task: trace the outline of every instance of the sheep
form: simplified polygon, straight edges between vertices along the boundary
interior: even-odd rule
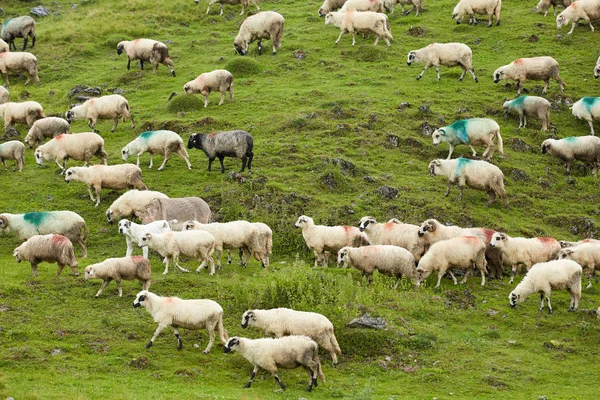
[[[248,53],[249,44],[258,39],[258,54],[262,55],[262,40],[267,39],[272,41],[273,55],[276,55],[276,49],[280,48],[283,36],[284,20],[283,16],[277,12],[269,11],[262,11],[245,19],[240,27],[239,32],[234,41],[235,50],[242,56]]]
[[[291,369],[301,366],[309,372],[309,385],[305,391],[311,392],[313,387],[318,387],[317,378],[318,376],[324,384],[325,379],[318,355],[318,344],[307,336],[294,336],[275,338],[250,339],[239,337],[233,337],[225,344],[224,353],[236,351],[254,365],[250,380],[244,387],[249,388],[253,382],[260,368],[267,370],[274,378],[283,390],[287,389],[277,374],[278,368]]]
[[[56,117],[46,117],[37,120],[33,123],[29,131],[25,137],[24,142],[29,145],[30,148],[40,145],[44,143],[45,138],[52,138],[62,134],[70,134],[70,125],[65,119]]]
[[[340,10],[341,12],[352,11],[363,11],[384,12],[384,6],[382,0],[347,0],[342,6]]]
[[[35,32],[36,21],[31,17],[26,15],[14,18],[11,18],[3,23],[0,36],[5,41],[16,51],[16,46],[14,42],[14,38],[24,38],[23,51],[27,48],[26,47],[30,36],[32,40],[31,48],[34,48],[36,39]]]
[[[513,100],[506,100],[503,105],[506,115],[508,115],[509,111],[516,111],[519,115],[519,128],[527,126],[527,116],[535,116],[541,120],[542,127],[541,128],[542,131],[547,131],[549,123],[551,102],[541,97],[535,96],[521,96]]]
[[[560,85],[562,93],[567,85],[561,79],[559,73],[559,67],[558,63],[553,57],[543,56],[542,57],[520,58],[507,65],[502,66],[495,70],[493,74],[494,83],[498,83],[504,79],[513,79],[517,81],[517,97],[521,92],[523,84],[527,79],[540,80],[546,82],[541,94],[546,93],[549,84],[550,78],[556,80]]]
[[[437,159],[430,162],[429,167],[430,176],[442,175],[448,177],[447,189],[445,196],[449,196],[451,184],[458,184],[460,193],[458,200],[462,200],[463,196],[463,190],[465,186],[478,190],[487,192],[489,199],[486,205],[488,207],[494,202],[497,195],[503,200],[506,210],[509,207],[504,186],[504,176],[501,170],[496,166],[485,161],[472,160],[464,158],[457,158],[459,159],[447,160]]]
[[[159,324],[151,340],[145,347],[150,348],[160,333],[168,326],[172,325],[178,344],[178,350],[182,350],[183,344],[179,334],[179,328],[194,330],[205,328],[209,335],[209,342],[202,354],[208,354],[213,346],[215,330],[216,329],[220,339],[224,345],[227,341],[228,337],[227,331],[223,327],[223,309],[217,302],[207,299],[200,299],[186,300],[176,297],[162,297],[146,290],[143,290],[137,294],[136,298],[133,303],[133,308],[138,308],[143,305],[152,316],[155,322]]]
[[[559,243],[562,249],[570,247],[574,247],[587,243],[600,244],[600,240],[588,238],[577,242],[572,242],[561,240]]]
[[[209,0],[209,2],[206,13],[208,16],[211,6],[219,2],[220,7],[220,11],[219,15],[222,16],[223,14],[223,4],[235,5],[242,4],[242,10],[240,15],[244,15],[246,6],[248,8],[250,3],[255,6],[257,10],[257,12],[260,11],[260,8],[255,0]],[[195,4],[199,4],[200,0],[195,0]]]
[[[267,224],[261,222],[251,223],[251,225],[255,228],[257,235],[258,247],[254,251],[254,256],[256,259],[261,261],[263,268],[268,268],[270,264],[270,257],[272,253],[273,242],[272,237],[273,233],[271,229]],[[231,250],[227,249],[228,257],[228,264],[232,264]],[[244,253],[242,249],[239,249],[240,262],[243,263],[243,259]]]
[[[195,148],[203,151],[209,159],[208,170],[210,173],[212,163],[217,157],[221,165],[221,173],[225,171],[223,161],[225,157],[236,157],[242,159],[242,168],[240,172],[244,172],[246,165],[250,171],[254,154],[253,151],[253,138],[249,133],[239,130],[233,131],[215,132],[208,134],[193,134],[189,137],[188,144],[189,149]]]
[[[572,161],[577,160],[592,163],[592,173],[594,176],[597,172],[600,159],[600,138],[593,136],[583,136],[579,137],[570,137],[558,140],[552,139],[546,139],[541,146],[543,155],[547,153],[562,160],[565,164],[566,170],[565,174],[569,175]]]
[[[8,73],[19,74],[25,72],[27,73],[27,79],[24,85],[28,85],[33,80],[39,84],[41,83],[38,76],[37,59],[33,54],[26,52],[2,52],[0,55],[0,71],[3,75],[6,88],[9,84]]]
[[[200,93],[204,96],[204,107],[206,108],[208,104],[208,98],[211,91],[219,91],[221,96],[219,104],[220,106],[224,103],[226,92],[229,91],[230,97],[229,101],[233,101],[234,97],[234,85],[233,83],[234,77],[228,70],[220,69],[201,74],[195,79],[186,83],[184,86],[184,90],[186,94]]]
[[[207,203],[202,199],[198,197],[189,197],[185,198],[176,198],[172,199],[166,198],[155,198],[148,203],[144,211],[138,215],[144,225],[157,220],[180,221],[172,223],[172,229],[181,229],[181,222],[189,220],[194,220],[203,223],[208,223],[211,219],[211,210]]]
[[[567,259],[575,261],[584,269],[588,270],[588,284],[586,288],[590,288],[592,285],[591,280],[596,270],[600,270],[600,244],[597,240],[596,243],[592,242],[588,242],[572,247],[562,248],[557,255],[557,259]]]
[[[177,133],[167,130],[158,130],[156,131],[146,131],[122,148],[121,152],[123,161],[126,161],[131,154],[137,156],[137,161],[136,165],[139,166],[139,156],[146,152],[150,152],[150,160],[149,169],[151,169],[153,164],[153,154],[164,155],[164,161],[158,169],[159,171],[163,169],[171,154],[175,153],[185,160],[189,170],[192,168],[190,163],[188,154],[182,139]]]
[[[25,102],[8,102],[0,105],[0,117],[4,116],[4,122],[5,130],[7,131],[12,128],[14,123],[19,123],[26,124],[31,128],[34,123],[39,119],[45,117],[43,107],[38,102],[32,101],[27,101]]]
[[[465,144],[469,146],[472,151],[472,156],[475,157],[477,153],[472,145],[485,145],[486,149],[482,155],[483,159],[490,160],[495,152],[494,141],[496,139],[499,153],[503,155],[503,141],[500,132],[500,127],[494,120],[487,118],[472,118],[470,119],[458,120],[449,125],[435,130],[432,134],[433,144],[436,146],[443,142],[449,143],[449,153],[446,159],[450,159],[455,147],[460,144]]]
[[[0,104],[3,104],[8,102],[9,98],[9,93],[7,89],[5,87],[1,86],[0,87]]]
[[[122,297],[122,293],[121,280],[132,280],[136,279],[143,283],[143,290],[148,290],[151,282],[151,268],[149,260],[146,257],[136,256],[131,257],[127,256],[122,258],[110,258],[98,263],[90,265],[85,268],[85,281],[95,278],[104,280],[94,298],[98,298],[108,283],[112,280],[116,282],[118,287],[119,297]]]
[[[435,66],[438,80],[440,80],[439,67],[441,65],[449,67],[460,66],[463,71],[458,81],[462,81],[467,71],[471,73],[476,83],[479,82],[472,66],[472,51],[467,45],[460,43],[433,43],[418,50],[413,50],[408,53],[407,62],[409,66],[413,63],[425,63],[425,67],[416,79],[419,81],[427,69],[432,66]]]
[[[557,25],[557,29],[559,29],[563,26],[567,26],[569,22],[572,22],[572,27],[568,34],[571,35],[579,20],[582,19],[589,24],[591,30],[595,31],[591,21],[600,19],[600,6],[598,0],[578,0],[580,1],[575,1],[559,14],[556,19]]]
[[[489,245],[493,248],[497,248],[501,251],[503,263],[507,265],[511,266],[511,278],[509,283],[513,282],[515,274],[517,273],[520,266],[525,266],[529,271],[533,264],[544,262],[554,259],[560,250],[560,245],[556,239],[549,237],[523,238],[521,237],[509,237],[506,233],[496,232]]]
[[[477,25],[477,20],[475,14],[483,15],[487,14],[489,19],[488,23],[488,27],[492,27],[494,15],[496,19],[496,26],[500,26],[501,0],[459,0],[458,4],[455,7],[452,14],[452,19],[456,21],[457,25],[461,23],[465,16],[469,15],[469,25]]]
[[[597,79],[600,75],[600,57],[599,57],[596,63],[596,65],[594,69],[594,77]],[[1,99],[1,95],[0,97]],[[0,102],[1,104],[1,100]]]
[[[107,166],[107,159],[108,155],[104,149],[104,141],[102,137],[92,132],[84,132],[76,134],[62,134],[54,138],[37,148],[34,153],[37,165],[42,165],[44,161],[53,160],[59,167],[61,171],[61,176],[66,170],[66,162],[70,159],[79,161],[83,161],[86,167],[93,156],[98,157],[103,164]]]
[[[390,41],[393,37],[389,29],[388,17],[384,14],[370,11],[359,12],[353,11],[341,12],[330,12],[326,15],[325,22],[325,26],[330,24],[341,29],[340,33],[334,44],[338,44],[343,33],[352,33],[352,45],[355,46],[355,33],[374,33],[376,37],[374,45],[378,44],[379,40],[383,38],[389,48],[391,44]]]
[[[57,263],[58,267],[57,276],[60,275],[65,265],[69,266],[75,276],[79,275],[77,271],[78,263],[75,257],[72,243],[67,237],[56,234],[48,234],[46,235],[34,235],[18,247],[14,249],[13,255],[17,262],[26,261],[30,262],[32,270],[33,276],[38,276],[37,266],[41,262]]]
[[[4,40],[0,39],[0,53],[3,52],[8,52],[10,51],[9,46]]]
[[[335,11],[342,7],[347,0],[324,0],[323,5],[319,8],[318,12],[320,17],[324,17],[328,12]]]
[[[14,232],[20,240],[27,240],[35,235],[56,234],[63,235],[73,242],[81,246],[82,250],[82,258],[87,257],[87,250],[86,243],[88,232],[87,226],[83,218],[75,212],[69,211],[52,211],[48,212],[33,212],[22,214],[14,214],[4,213],[0,214],[0,231],[7,233]]]
[[[522,302],[530,295],[534,293],[539,292],[541,296],[541,303],[539,311],[542,311],[544,307],[544,297],[546,297],[550,315],[553,312],[550,301],[551,289],[565,289],[569,292],[571,299],[569,311],[577,311],[579,301],[581,297],[581,287],[582,267],[574,261],[562,259],[539,263],[533,265],[524,278],[508,296],[510,306],[514,308],[517,304]]]
[[[390,245],[399,246],[404,248],[411,252],[417,263],[425,252],[425,247],[423,241],[419,240],[417,234],[420,226],[409,224],[404,224],[397,220],[384,223],[378,223],[373,216],[364,216],[359,223],[359,230],[365,233],[370,244],[373,245]]]
[[[164,233],[172,231],[168,222],[164,220],[155,221],[145,225],[140,225],[126,219],[121,219],[118,223],[118,232],[124,235],[126,239],[127,248],[125,257],[128,257],[132,255],[134,246],[138,244],[142,236],[146,233]],[[144,246],[142,249],[144,258],[148,258],[148,247]]]
[[[416,16],[419,16],[419,11],[423,10],[424,0],[383,0],[383,7],[388,11],[392,10],[390,11],[393,16],[396,4],[401,4],[401,15],[409,15],[414,8],[416,11]],[[408,11],[404,12],[405,5],[413,5]]]
[[[432,245],[419,262],[416,270],[417,280],[416,286],[418,287],[434,270],[438,270],[438,277],[435,289],[440,286],[441,279],[448,271],[456,286],[457,281],[450,268],[457,268],[467,270],[461,283],[465,283],[473,268],[477,268],[480,272],[482,277],[481,286],[485,286],[485,281],[486,267],[487,263],[485,257],[486,245],[482,240],[474,236],[463,236],[438,242]]]
[[[208,262],[210,265],[210,276],[215,274],[214,262],[212,256],[215,246],[215,238],[209,233],[205,231],[195,231],[175,232],[168,232],[161,234],[146,233],[139,238],[138,245],[140,247],[147,246],[158,251],[160,255],[164,258],[165,268],[163,275],[168,273],[169,265],[173,259],[176,266],[183,272],[189,272],[189,270],[182,268],[179,264],[179,256],[182,255],[198,260],[202,262],[196,270],[197,274]]]
[[[83,119],[88,120],[89,127],[95,132],[100,132],[94,128],[98,119],[113,119],[113,126],[110,132],[114,132],[121,116],[124,123],[127,119],[131,119],[131,129],[135,128],[133,115],[131,114],[128,102],[123,96],[115,94],[94,98],[87,99],[82,105],[76,105],[66,112],[66,120],[70,123],[75,120]]]
[[[303,215],[299,217],[294,226],[302,229],[302,235],[308,247],[314,251],[315,259],[314,267],[320,266],[327,267],[327,262],[328,254],[332,251],[336,253],[342,248],[347,246],[358,247],[369,244],[367,237],[358,228],[350,226],[334,226],[334,227],[319,225],[315,225],[313,219],[307,216]]]
[[[115,189],[131,189],[135,188],[139,189],[148,190],[147,186],[143,183],[140,168],[132,164],[121,164],[112,166],[100,165],[96,165],[89,167],[72,167],[67,170],[65,174],[65,181],[69,183],[72,181],[77,181],[85,183],[88,187],[90,198],[95,203],[95,207],[98,207],[100,203],[100,193],[102,188]],[[96,193],[96,198],[95,200],[92,191],[92,187]]]
[[[544,16],[547,16],[549,8],[552,4],[553,8],[554,16],[556,16],[556,9],[558,6],[567,7],[572,3],[572,0],[540,0],[535,9],[539,13],[544,13]]]
[[[156,191],[145,190],[141,191],[136,189],[128,191],[115,200],[107,210],[106,215],[107,221],[112,224],[116,220],[120,219],[123,217],[135,216],[139,218],[141,214],[145,212],[146,207],[154,198],[168,198],[168,196],[160,192]]]
[[[0,143],[0,160],[4,166],[4,170],[7,171],[6,160],[15,160],[15,166],[14,171],[19,170],[17,171],[22,172],[23,167],[25,158],[25,145],[21,142],[16,140]]]
[[[156,73],[159,62],[167,67],[168,67],[173,77],[176,76],[174,69],[173,62],[169,55],[168,47],[163,43],[155,40],[147,39],[136,39],[132,41],[122,41],[117,44],[117,54],[120,55],[125,52],[128,58],[127,70],[130,70],[130,64],[132,60],[140,60],[140,66],[143,71],[144,62],[149,62],[153,67],[153,73]]]
[[[592,136],[596,135],[595,134],[593,124],[593,120],[600,120],[600,97],[583,97],[572,105],[571,109],[574,116],[579,119],[583,119],[587,121],[590,127]]]

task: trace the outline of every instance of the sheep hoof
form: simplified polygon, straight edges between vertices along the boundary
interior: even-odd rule
[[[153,343],[151,340],[149,343],[145,345],[145,348],[148,349],[153,345]]]
[[[99,295],[96,295],[93,297],[98,298],[99,298]]]
[[[176,77],[176,74],[173,70],[172,75],[174,77]]]
[[[244,387],[246,389],[250,388],[251,386],[251,382],[247,383]]]
[[[210,351],[205,350],[201,353],[206,354],[210,353],[208,352]]]
[[[479,82],[477,78],[475,78],[475,83],[478,83]]]

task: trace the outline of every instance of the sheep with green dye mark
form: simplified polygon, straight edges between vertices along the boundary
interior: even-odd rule
[[[139,218],[141,214],[145,212],[147,205],[153,200],[157,198],[167,199],[168,196],[158,191],[142,190],[133,189],[128,191],[115,200],[107,210],[106,215],[107,221],[112,224],[116,220],[126,217],[135,216]]]
[[[566,7],[571,6],[572,0],[540,0],[535,9],[536,12],[540,13],[544,13],[544,16],[547,16],[549,9],[551,5],[553,6],[554,16],[556,16],[556,10],[558,6]]]
[[[260,7],[257,4],[256,0],[210,0],[207,9],[206,14],[209,14],[210,8],[213,5],[217,3],[220,5],[220,11],[219,15],[222,16],[223,14],[223,4],[233,5],[242,4],[242,9],[239,15],[243,15],[245,12],[245,8],[251,4],[255,6],[257,11],[260,11]],[[200,0],[195,0],[195,4],[199,4]]]
[[[95,126],[98,119],[113,119],[113,126],[110,132],[114,132],[121,116],[124,123],[127,119],[131,119],[131,129],[135,128],[134,119],[130,111],[128,101],[122,96],[114,94],[112,95],[102,96],[98,98],[93,98],[89,99],[82,104],[73,107],[65,113],[66,120],[70,123],[75,120],[83,119],[88,121],[89,127],[96,132]]]
[[[559,29],[563,26],[567,26],[569,22],[572,22],[572,27],[568,34],[571,35],[579,20],[582,19],[589,24],[590,30],[595,31],[591,21],[600,19],[600,6],[597,0],[580,0],[574,2],[558,15],[556,19],[557,25],[557,29]]]
[[[543,80],[545,84],[541,94],[545,94],[551,78],[555,80],[560,84],[561,90],[564,92],[566,85],[561,79],[559,73],[559,67],[558,63],[554,58],[546,56],[540,56],[542,57],[520,58],[507,65],[500,67],[494,71],[493,75],[494,83],[498,83],[502,80],[517,80],[517,97],[521,94],[523,83],[528,79],[539,80]]]
[[[456,21],[457,25],[461,23],[465,16],[469,16],[469,25],[477,25],[477,20],[474,14],[484,15],[488,15],[489,20],[488,27],[491,27],[493,22],[494,15],[496,19],[496,25],[499,26],[500,24],[501,0],[460,0],[453,10],[452,19]]]
[[[84,161],[84,166],[87,166],[92,157],[96,156],[106,165],[108,156],[104,149],[104,139],[96,133],[90,132],[85,132],[76,134],[65,134],[59,135],[37,148],[34,153],[37,165],[42,165],[44,161],[53,160],[59,167],[63,175],[66,169],[66,162],[70,159],[80,161]]]
[[[38,66],[37,59],[33,54],[26,52],[2,52],[0,55],[0,71],[3,75],[6,87],[9,85],[8,73],[17,74],[27,73],[27,79],[24,85],[28,85],[33,80],[40,85],[40,81],[38,75]]]
[[[4,166],[4,170],[7,171],[6,160],[15,160],[15,166],[14,170],[22,171],[24,163],[25,157],[25,146],[22,142],[15,140],[0,144],[0,160]]]
[[[547,131],[548,129],[551,103],[547,100],[541,97],[535,96],[521,96],[513,100],[508,100],[504,102],[503,106],[507,115],[509,111],[516,111],[519,115],[519,128],[527,126],[527,116],[535,116],[541,120],[542,126],[541,131]]]
[[[8,19],[2,26],[0,37],[10,45],[13,50],[17,50],[14,41],[15,38],[24,38],[23,51],[26,49],[29,37],[31,37],[32,41],[31,47],[33,48],[36,40],[35,31],[36,22],[31,16],[22,16],[14,18]]]
[[[419,11],[423,11],[424,0],[383,0],[383,5],[386,11],[391,11],[391,15],[394,15],[395,7],[397,4],[401,4],[401,15],[409,15],[414,8],[417,11],[415,16],[419,16]],[[405,5],[413,5],[408,11],[404,12]]]
[[[38,102],[32,101],[28,101],[24,102],[8,102],[0,105],[0,117],[4,116],[4,125],[6,130],[12,128],[15,123],[27,124],[30,129],[36,120],[46,117],[45,116],[43,108]]]
[[[79,275],[77,269],[78,263],[75,257],[72,243],[67,237],[56,234],[48,234],[46,235],[37,235],[33,236],[14,250],[13,255],[19,263],[22,261],[27,261],[31,263],[32,272],[34,276],[38,275],[37,267],[40,262],[58,263],[57,277],[61,273],[64,266],[68,265],[75,276]]]
[[[43,144],[46,138],[52,138],[62,134],[66,134],[70,133],[70,124],[65,119],[56,117],[45,117],[34,122],[24,140],[24,141],[31,149],[35,146]]]
[[[371,245],[390,245],[399,246],[404,248],[411,252],[416,261],[419,261],[422,256],[425,252],[425,246],[423,241],[419,240],[418,234],[419,226],[411,224],[405,224],[396,219],[388,221],[387,223],[378,223],[374,217],[366,216],[361,218],[358,226],[360,231],[365,233]]]
[[[432,135],[433,143],[436,146],[443,142],[449,143],[450,149],[447,159],[450,159],[455,147],[460,144],[466,144],[471,148],[473,158],[477,154],[472,145],[485,145],[486,149],[482,155],[483,158],[488,160],[492,158],[495,148],[494,141],[497,141],[498,151],[503,155],[503,142],[500,133],[500,127],[494,120],[487,118],[471,118],[473,119],[460,120],[456,121],[450,125],[435,130]]]
[[[563,139],[548,139],[543,142],[541,147],[543,155],[547,153],[561,160],[565,163],[566,175],[569,175],[572,161],[575,160],[587,162],[592,164],[592,173],[594,176],[597,172],[600,159],[600,138],[593,136],[583,136],[579,137],[570,137]]]
[[[586,242],[575,246],[561,249],[557,255],[557,259],[569,259],[574,261],[581,265],[584,270],[586,270],[588,278],[588,284],[586,288],[590,288],[592,285],[591,280],[594,275],[596,270],[600,270],[600,243]]]
[[[155,74],[159,63],[160,63],[168,67],[173,77],[176,76],[173,66],[173,62],[169,55],[168,47],[164,43],[151,39],[138,39],[131,41],[122,41],[118,43],[117,50],[117,54],[119,55],[125,52],[128,57],[127,69],[129,70],[131,61],[139,59],[141,68],[143,71],[144,62],[149,62],[153,67],[153,72]]]
[[[151,266],[149,261],[146,257],[136,256],[120,258],[109,258],[101,262],[87,266],[84,271],[86,281],[90,279],[100,279],[104,280],[95,296],[97,299],[103,291],[105,287],[111,280],[115,281],[118,287],[119,297],[122,297],[122,293],[121,280],[132,280],[136,279],[143,283],[143,290],[148,290],[151,282]]]
[[[462,81],[467,71],[471,73],[475,81],[478,82],[478,79],[475,74],[472,65],[472,51],[467,45],[460,43],[434,43],[418,50],[413,50],[408,53],[407,63],[409,66],[413,63],[426,63],[423,71],[415,78],[419,80],[428,68],[432,66],[436,67],[437,77],[440,81],[439,67],[441,65],[449,67],[460,66],[463,71],[458,81]]]
[[[574,116],[579,119],[583,119],[587,121],[590,127],[591,131],[591,135],[595,135],[593,124],[593,120],[600,120],[600,97],[584,97],[574,103],[571,109]]]
[[[148,131],[144,132],[138,137],[125,146],[121,151],[123,161],[127,160],[129,156],[135,155],[137,159],[136,165],[139,166],[139,156],[146,152],[150,152],[150,161],[149,168],[152,168],[153,162],[153,154],[164,155],[164,161],[158,169],[159,171],[163,169],[171,154],[176,154],[183,158],[187,165],[188,170],[192,168],[189,161],[189,157],[182,138],[175,132],[168,130],[159,130],[157,131]]]
[[[386,14],[370,11],[341,11],[339,12],[329,12],[325,18],[325,25],[332,25],[341,29],[340,33],[334,44],[338,44],[343,34],[348,33],[352,34],[352,45],[355,46],[355,33],[373,33],[376,37],[374,45],[378,44],[379,40],[383,38],[389,48],[391,44],[390,41],[393,37],[389,29],[389,22]]]

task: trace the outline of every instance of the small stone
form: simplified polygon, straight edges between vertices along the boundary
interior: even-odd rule
[[[538,400],[548,400],[547,396],[543,395],[541,396],[540,397],[539,395]]]
[[[564,39],[562,38],[564,37],[560,34],[558,34],[554,37],[558,40]]]
[[[572,186],[575,185],[576,181],[573,177],[569,176],[567,179],[567,183]]]
[[[78,6],[78,4],[74,4],[69,8],[74,9]]]
[[[171,40],[165,40],[165,44],[172,44],[175,43]]]
[[[488,311],[488,315],[493,316],[498,314],[499,312],[497,310],[491,309]]]
[[[124,89],[120,88],[116,88],[112,90],[112,93],[115,94],[119,94],[119,95],[124,93],[125,92]]]
[[[53,356],[61,354],[63,354],[63,351],[60,349],[54,349],[51,351],[51,355]]]
[[[392,199],[396,197],[398,195],[399,191],[398,189],[392,187],[386,186],[380,186],[376,191],[380,196],[388,199]]]
[[[377,329],[386,329],[387,324],[383,318],[373,318],[367,313],[360,317],[356,318],[349,322],[346,326],[354,328],[357,327],[367,327]]]
[[[193,346],[195,348],[200,348],[200,345],[196,343],[194,343]]]
[[[428,104],[424,104],[418,108],[419,112],[426,114],[431,112],[430,107]]]
[[[410,106],[412,105],[408,102],[403,102],[399,104],[398,109],[403,110],[406,108],[412,107]]]
[[[305,51],[300,49],[293,52],[292,55],[299,60],[303,60],[306,56]]]
[[[419,26],[412,26],[408,29],[407,34],[411,36],[418,37],[423,36],[425,33],[424,29]]]
[[[419,126],[419,130],[420,130],[422,135],[425,136],[431,136],[435,129],[426,121]]]
[[[528,42],[530,42],[534,43],[539,41],[539,37],[537,35],[533,34],[527,38]]]
[[[40,6],[35,7],[30,10],[30,13],[36,16],[40,17],[44,17],[50,15],[50,10],[40,5]]]

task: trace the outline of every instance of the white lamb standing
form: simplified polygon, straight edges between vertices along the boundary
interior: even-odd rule
[[[406,224],[396,220],[385,223],[378,223],[374,217],[366,216],[359,221],[359,230],[365,233],[370,244],[373,245],[390,245],[402,247],[410,251],[417,263],[425,252],[425,246],[423,241],[419,240],[418,236],[419,226],[411,224]]]
[[[577,160],[592,163],[592,173],[594,176],[597,172],[600,159],[600,138],[593,136],[582,136],[580,137],[570,137],[558,140],[554,139],[546,139],[542,144],[542,153],[545,154],[547,153],[562,160],[565,164],[566,170],[566,174],[569,175],[572,161]]]
[[[335,11],[342,7],[347,0],[324,0],[323,5],[319,8],[318,12],[320,17],[321,17],[325,16],[328,12]]]
[[[572,0],[540,0],[535,9],[539,13],[544,13],[544,16],[547,16],[549,8],[552,4],[553,8],[554,16],[556,16],[556,10],[559,5],[565,8],[572,4]]]
[[[489,20],[488,23],[488,27],[491,27],[493,22],[493,17],[496,17],[496,25],[499,26],[500,24],[501,0],[460,0],[458,4],[455,7],[452,14],[452,19],[456,21],[457,25],[461,23],[465,16],[469,15],[469,25],[477,25],[477,20],[474,14],[484,15],[488,15]]]
[[[258,39],[258,50],[260,56],[262,53],[262,40],[267,39],[272,41],[273,55],[275,55],[277,49],[281,47],[284,27],[284,19],[282,15],[273,11],[262,11],[245,19],[240,27],[239,32],[234,41],[235,50],[241,55],[247,55],[249,44]]]
[[[168,196],[158,191],[142,190],[133,189],[126,192],[113,202],[106,212],[107,221],[112,224],[115,221],[124,217],[128,217],[135,216],[139,218],[141,214],[145,212],[147,205],[153,200],[157,198],[167,199]]]
[[[99,132],[94,128],[98,119],[113,119],[113,126],[110,132],[114,132],[121,116],[124,123],[127,119],[131,119],[131,129],[135,128],[133,115],[131,114],[128,102],[123,96],[114,94],[86,100],[83,104],[72,107],[65,115],[67,121],[70,123],[75,120],[87,120],[89,127],[95,132]]]
[[[470,119],[458,120],[447,126],[439,128],[432,133],[433,144],[436,146],[443,142],[448,142],[450,149],[446,160],[450,159],[455,147],[460,144],[465,144],[469,146],[472,152],[474,158],[477,154],[472,145],[485,145],[486,149],[482,155],[482,158],[490,160],[495,152],[494,141],[497,141],[498,149],[499,153],[503,155],[503,142],[500,133],[500,127],[494,120],[487,118],[472,118]]]
[[[540,292],[541,298],[540,312],[544,307],[544,296],[547,300],[548,307],[550,315],[553,312],[550,301],[551,290],[554,289],[558,290],[565,289],[569,292],[571,299],[569,311],[577,311],[579,301],[581,297],[581,287],[582,267],[574,261],[565,259],[539,263],[533,265],[521,282],[517,286],[508,296],[510,305],[513,309],[517,304],[523,302],[529,295]]]
[[[67,237],[56,234],[49,234],[45,235],[37,235],[33,236],[14,250],[13,255],[19,263],[22,261],[30,261],[33,275],[38,276],[37,266],[41,262],[58,263],[57,277],[61,272],[65,265],[69,266],[75,276],[79,275],[77,271],[78,263],[75,257],[72,243]]]
[[[220,106],[224,103],[226,92],[229,91],[230,97],[229,101],[233,101],[234,97],[234,77],[229,71],[222,69],[212,71],[200,74],[196,79],[188,82],[184,85],[184,90],[186,94],[199,93],[204,96],[204,107],[206,108],[208,104],[208,98],[211,91],[219,91],[221,96],[219,104]]]
[[[516,111],[519,115],[519,128],[526,127],[527,125],[527,116],[535,116],[541,120],[542,126],[541,131],[547,131],[549,124],[551,103],[547,100],[541,97],[535,96],[521,96],[513,100],[506,100],[503,105],[506,115],[508,115],[509,111]]]
[[[143,236],[147,233],[159,234],[172,231],[168,222],[164,220],[155,221],[145,225],[141,225],[125,219],[121,219],[118,223],[118,232],[124,235],[126,239],[127,250],[126,251],[126,258],[132,255],[134,247],[137,246]],[[148,258],[148,247],[144,246],[142,249],[144,258]]]
[[[122,297],[122,293],[121,280],[132,280],[136,279],[143,283],[143,290],[148,290],[151,282],[151,266],[149,260],[145,257],[138,256],[120,258],[110,258],[98,263],[90,265],[85,268],[85,280],[94,279],[102,279],[103,281],[99,290],[94,297],[98,298],[106,286],[111,280],[115,281],[118,287],[119,297]]]
[[[463,71],[458,81],[462,81],[467,71],[471,73],[475,81],[478,82],[478,78],[476,77],[472,63],[472,51],[467,45],[460,43],[433,43],[418,50],[413,50],[408,53],[407,62],[409,66],[413,63],[425,63],[425,67],[416,79],[419,80],[428,68],[432,66],[436,67],[437,79],[440,80],[440,76],[439,69],[440,65],[449,67],[460,66]]]
[[[593,120],[600,120],[600,97],[583,97],[572,105],[571,109],[574,116],[579,119],[583,119],[587,121],[590,127],[591,135],[595,135],[593,124]]]
[[[255,6],[258,12],[260,8],[257,4],[256,0],[210,0],[207,9],[206,14],[209,14],[210,8],[213,4],[219,3],[220,7],[220,11],[219,15],[222,16],[223,14],[223,4],[235,5],[242,4],[242,10],[240,14],[242,16],[245,12],[245,8],[251,4]],[[200,0],[195,0],[195,4],[199,4]]]
[[[333,25],[341,30],[339,35],[335,43],[338,44],[343,33],[352,33],[352,45],[355,46],[355,33],[373,33],[376,37],[374,45],[377,45],[380,39],[384,40],[389,48],[391,44],[390,41],[393,37],[389,29],[389,23],[386,14],[370,11],[365,11],[361,12],[353,11],[341,11],[339,12],[329,12],[326,16],[325,25]]]
[[[582,19],[589,25],[591,30],[595,31],[591,21],[600,19],[600,4],[598,0],[578,0],[580,1],[575,1],[559,14],[556,19],[557,25],[557,29],[559,29],[563,26],[567,26],[569,22],[572,22],[572,27],[568,34],[572,34],[573,31],[579,20]]]
[[[46,118],[39,119],[34,122],[24,139],[24,142],[29,145],[30,148],[43,144],[46,138],[52,138],[62,134],[70,134],[70,124],[65,119],[56,117],[44,117]]]
[[[146,152],[150,152],[150,162],[149,167],[151,170],[153,163],[153,154],[164,155],[164,160],[158,170],[163,170],[166,163],[172,154],[176,154],[183,158],[186,163],[189,171],[191,169],[191,165],[189,161],[189,157],[182,138],[175,132],[168,130],[158,130],[156,131],[146,131],[125,146],[121,151],[123,161],[127,161],[128,157],[134,155],[138,158],[136,165],[139,166],[139,156]]]
[[[495,70],[493,74],[494,83],[498,83],[502,80],[517,80],[517,97],[521,92],[523,84],[527,79],[539,80],[543,80],[545,84],[541,94],[546,93],[551,78],[555,80],[560,84],[561,90],[564,92],[566,85],[561,79],[559,73],[559,67],[558,63],[554,58],[546,56],[540,56],[542,57],[520,58]]]
[[[9,86],[8,74],[11,73],[16,74],[27,73],[27,79],[24,85],[28,85],[33,80],[39,84],[40,82],[38,75],[38,64],[37,59],[33,54],[26,52],[2,52],[0,55],[0,72],[3,74],[5,86]]]
[[[67,160],[71,159],[79,161],[84,161],[84,166],[87,166],[92,157],[97,156],[105,166],[106,165],[108,156],[104,149],[104,139],[95,133],[91,132],[85,132],[76,134],[62,134],[54,138],[37,148],[34,153],[37,165],[42,165],[44,161],[53,160],[59,166],[62,175],[66,170],[66,164]]]
[[[38,102],[32,101],[27,101],[25,102],[8,102],[0,105],[0,117],[4,116],[4,125],[6,130],[13,127],[13,124],[17,123],[26,124],[30,127],[39,119],[45,117],[43,107]]]
[[[383,5],[386,10],[389,11],[391,10],[391,14],[394,15],[395,7],[397,4],[401,4],[401,15],[409,15],[415,8],[417,17],[419,15],[419,11],[423,11],[424,0],[383,0]],[[405,5],[413,5],[408,11],[404,12]]]
[[[23,167],[25,158],[25,146],[22,142],[15,140],[11,141],[8,141],[0,144],[0,160],[4,166],[4,170],[7,171],[6,160],[15,160],[15,166],[14,171],[19,170],[17,171],[22,172]]]
[[[365,11],[380,12],[384,13],[384,6],[382,0],[347,0],[342,6],[340,10],[341,12],[350,11],[358,11],[360,12]]]
[[[572,247],[562,248],[557,255],[557,259],[568,259],[576,262],[587,272],[588,280],[588,284],[586,288],[590,288],[592,285],[591,280],[594,275],[596,270],[600,270],[600,243],[588,242]]]
[[[173,65],[173,62],[169,55],[168,47],[163,43],[155,40],[142,38],[131,41],[122,41],[118,43],[117,50],[118,56],[124,51],[128,57],[127,69],[130,70],[130,64],[132,60],[140,60],[140,66],[143,71],[144,62],[149,62],[153,67],[153,72],[155,74],[159,63],[160,63],[168,67],[173,77],[176,76]]]

